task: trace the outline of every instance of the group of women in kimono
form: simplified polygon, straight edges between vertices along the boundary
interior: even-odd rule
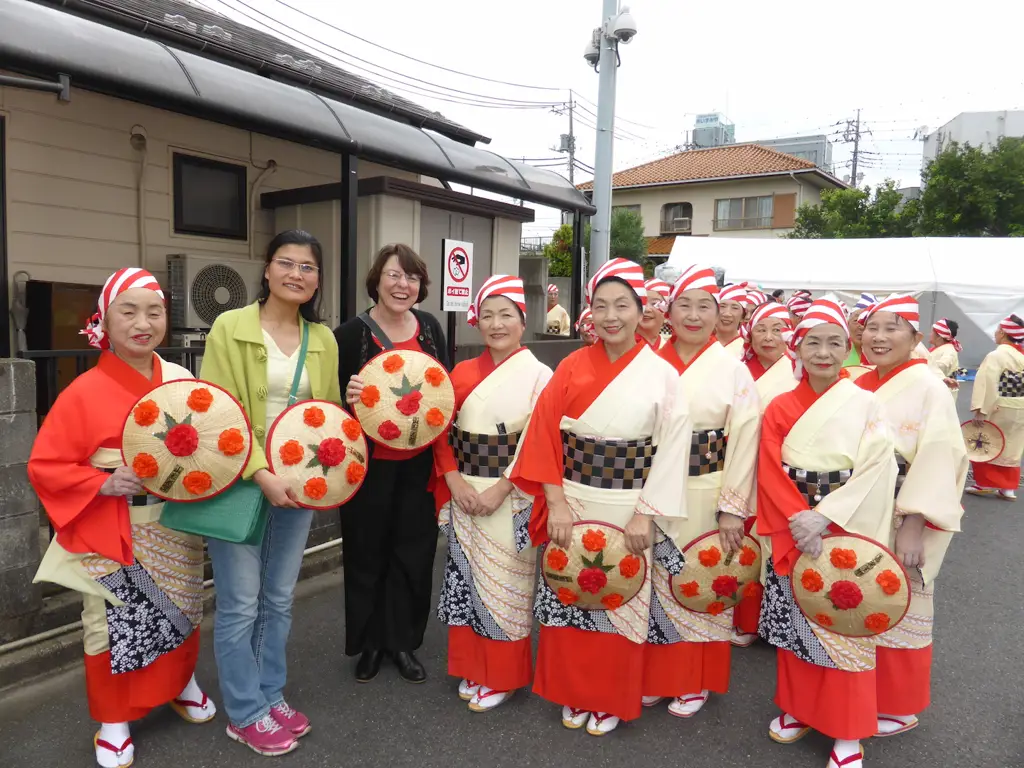
[[[562,724],[600,737],[667,699],[671,715],[693,718],[713,694],[728,692],[732,646],[748,646],[758,635],[778,648],[778,717],[768,726],[771,739],[790,744],[814,728],[836,739],[828,768],[860,768],[860,739],[910,730],[929,703],[933,583],[958,522],[967,464],[952,399],[942,381],[914,353],[921,340],[917,303],[899,295],[858,308],[859,354],[876,367],[853,383],[842,367],[853,349],[847,311],[834,297],[795,296],[786,307],[743,285],[720,288],[712,269],[692,266],[673,284],[645,279],[639,264],[614,258],[592,276],[577,329],[585,343],[552,371],[521,344],[526,327],[526,293],[519,277],[497,274],[484,283],[468,312],[487,349],[451,370],[458,411],[448,439],[414,455],[396,456],[376,446],[365,485],[343,509],[347,653],[359,656],[355,678],[369,683],[389,657],[407,682],[422,683],[427,675],[416,657],[429,611],[431,572],[439,524],[449,543],[437,615],[448,627],[448,669],[470,711],[489,712],[526,687],[560,706]],[[103,351],[98,364],[61,393],[39,432],[28,472],[57,532],[37,577],[83,592],[87,690],[99,766],[123,768],[135,760],[129,722],[168,702],[189,723],[208,723],[217,711],[194,677],[202,615],[203,542],[159,525],[161,504],[120,459],[121,428],[134,403],[157,383],[193,376],[154,353],[167,332],[164,297],[154,276],[130,267],[109,277],[85,334]],[[257,546],[209,542],[218,600],[214,644],[229,737],[266,756],[290,753],[313,726],[284,698],[292,599],[312,514],[268,468],[263,446],[266,429],[286,404],[289,383],[299,381],[298,397],[353,403],[363,387],[357,371],[383,348],[420,349],[446,363],[443,333],[434,317],[416,310],[430,284],[422,258],[403,245],[382,248],[366,282],[375,307],[330,333],[316,317],[323,261],[319,243],[307,233],[289,230],[270,243],[259,302],[220,316],[209,334],[201,376],[236,395],[253,423],[253,455],[242,476],[258,484],[272,506],[267,535]],[[860,533],[892,548],[916,581],[907,620],[870,643],[842,640],[810,625],[796,609],[788,581],[798,555],[819,552],[827,531]],[[582,520],[621,528],[630,560],[646,574],[635,598],[586,611],[536,577],[537,559],[549,544],[568,549]],[[765,562],[764,591],[716,615],[686,611],[671,596],[670,579],[682,569],[686,544],[713,530],[725,552],[738,552],[745,534],[759,537]],[[1014,315],[1003,323],[1000,340],[1010,370],[1024,371],[1024,323]],[[979,419],[1007,407],[1013,396],[999,376],[975,410]],[[810,471],[829,479],[813,497],[801,480]],[[955,343],[955,325],[939,322],[933,331],[944,344]],[[305,368],[295,376],[301,337],[309,330]],[[536,660],[530,647],[534,618],[540,625]]]

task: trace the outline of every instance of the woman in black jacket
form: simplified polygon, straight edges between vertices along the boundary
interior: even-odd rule
[[[355,670],[357,682],[368,682],[376,676],[385,655],[391,655],[405,681],[423,683],[427,673],[414,654],[421,645],[431,605],[432,569],[438,535],[432,493],[428,490],[433,468],[432,452],[428,446],[416,452],[400,452],[374,443],[365,483],[341,513],[342,523],[347,655],[361,654]],[[358,401],[363,385],[357,374],[367,362],[388,347],[421,351],[431,355],[450,370],[445,339],[440,323],[433,315],[412,308],[426,299],[429,280],[425,263],[408,245],[396,244],[381,248],[366,279],[366,290],[375,303],[369,311],[342,324],[335,332],[339,350],[339,378],[350,406]]]

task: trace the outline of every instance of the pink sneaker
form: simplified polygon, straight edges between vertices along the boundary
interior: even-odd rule
[[[269,714],[260,720],[244,728],[239,728],[233,725],[229,724],[226,730],[228,737],[247,746],[259,754],[266,756],[279,756],[290,752],[299,747],[295,737]]]
[[[297,739],[309,733],[312,729],[310,721],[306,716],[289,706],[286,701],[282,701],[271,708],[271,716]]]

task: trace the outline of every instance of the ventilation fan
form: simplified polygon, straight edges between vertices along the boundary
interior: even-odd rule
[[[221,260],[213,258],[179,254],[168,256],[168,270],[171,293],[171,322],[173,331],[208,330],[218,316],[226,311],[246,306],[257,298],[264,265],[258,262]]]

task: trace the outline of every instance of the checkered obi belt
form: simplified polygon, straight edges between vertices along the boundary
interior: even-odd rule
[[[563,479],[600,489],[632,490],[642,488],[650,470],[656,450],[651,438],[639,440],[601,440],[579,436],[563,430],[562,439],[564,463]]]
[[[998,387],[998,393],[999,397],[1014,398],[1024,397],[1024,372],[1019,372],[1004,370],[1000,376]]]
[[[723,471],[727,445],[727,439],[722,429],[694,431],[691,438],[691,448],[689,458],[688,475],[692,477]]]
[[[895,486],[895,493],[898,494],[905,480],[910,467],[910,465],[906,458],[905,458],[897,452],[895,455],[898,469],[898,473]]]
[[[498,434],[480,434],[463,431],[453,426],[450,432],[450,440],[461,474],[485,478],[499,478],[511,463],[515,455],[521,432]]]
[[[824,472],[803,469],[783,464],[784,469],[801,494],[806,498],[810,509],[814,509],[820,501],[832,492],[842,487],[852,477],[852,470],[843,470]]]

